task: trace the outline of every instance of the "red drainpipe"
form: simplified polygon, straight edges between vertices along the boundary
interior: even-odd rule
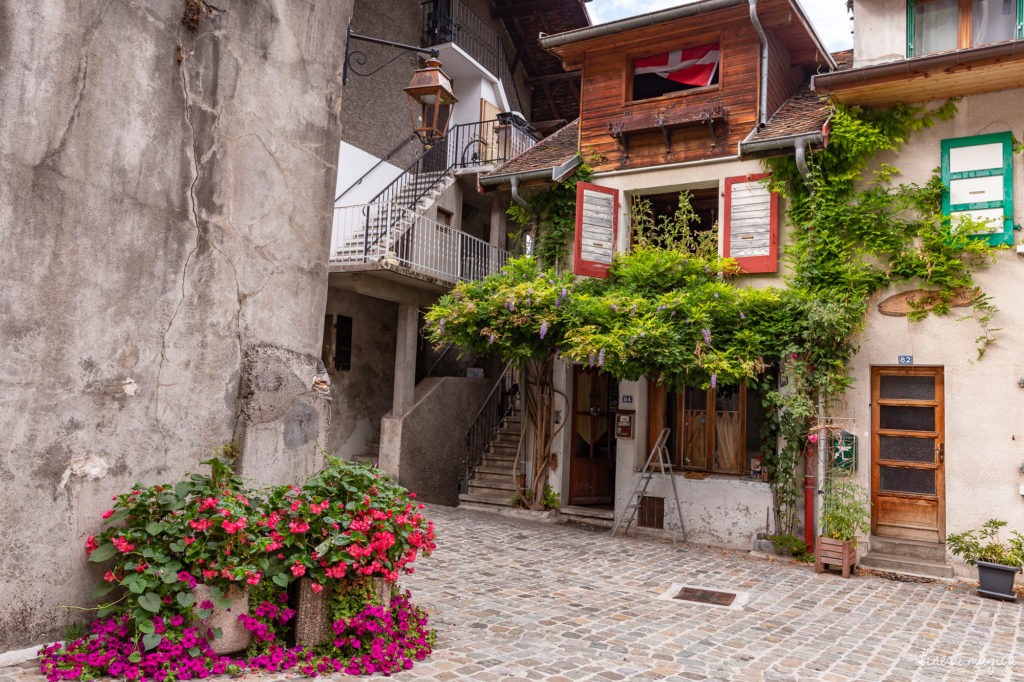
[[[815,549],[816,521],[814,514],[815,491],[816,487],[815,482],[816,454],[814,449],[805,448],[804,501],[804,514],[805,542],[808,553],[813,553]]]

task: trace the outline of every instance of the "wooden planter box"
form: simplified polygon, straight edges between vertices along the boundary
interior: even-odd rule
[[[818,574],[825,570],[824,564],[837,565],[841,567],[843,578],[848,577],[855,566],[857,557],[856,552],[856,544],[818,535],[815,556],[815,569]]]

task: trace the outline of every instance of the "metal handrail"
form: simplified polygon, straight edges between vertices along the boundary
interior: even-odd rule
[[[517,393],[517,385],[508,381],[509,374],[512,364],[506,364],[487,397],[475,416],[472,424],[465,437],[466,453],[463,487],[465,489],[483,460],[485,453],[508,416],[514,410]]]
[[[358,205],[335,208],[332,229],[332,242],[330,260],[337,263],[379,263],[383,268],[401,267],[450,283],[478,280],[501,269],[509,257],[508,251],[453,227],[431,219],[411,209],[380,203],[373,205]],[[376,230],[371,233],[366,230],[366,215]],[[367,246],[372,238],[373,246]]]
[[[335,205],[350,191],[361,183],[379,167],[401,150],[413,140],[418,139],[416,134],[409,134],[411,135],[397,145],[382,158],[378,160],[375,164],[360,177],[339,194],[336,196],[334,201]]]
[[[503,162],[535,145],[538,140],[520,128],[494,120],[457,125],[451,128],[445,139],[426,150],[367,204],[365,226],[366,241],[363,248],[367,253],[379,244],[380,234],[391,231],[396,222],[388,222],[386,229],[373,225],[369,207],[376,204],[393,205],[400,209],[414,209],[420,200],[436,187],[455,169],[489,165]],[[369,236],[374,226],[379,237],[371,241]],[[399,220],[388,210],[386,218],[390,221]],[[377,220],[383,212],[376,211]]]

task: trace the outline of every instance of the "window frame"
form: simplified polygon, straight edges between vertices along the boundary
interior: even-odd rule
[[[696,86],[666,93],[652,97],[640,99],[636,99],[634,95],[634,60],[655,56],[661,53],[648,51],[627,54],[625,62],[625,89],[624,106],[639,105],[650,102],[657,102],[667,99],[678,97],[683,97],[693,94],[704,94],[722,89],[723,85],[723,68],[725,61],[725,53],[721,35],[717,35],[712,38],[696,41],[690,40],[680,48],[682,50],[714,43],[718,46],[719,54],[717,70],[717,82],[706,86]],[[673,51],[669,49],[667,53]]]
[[[973,18],[973,5],[972,0],[958,0],[958,13],[957,50],[972,48]],[[919,0],[907,0],[906,15],[906,54],[908,58],[930,54],[936,54],[933,52],[918,54],[915,48],[915,5]],[[1017,20],[1014,39],[1024,39],[1024,0],[1016,0],[1016,8]]]
[[[705,466],[687,466],[682,463],[683,453],[678,439],[682,431],[677,427],[671,431],[668,447],[670,461],[674,469],[683,472],[702,472],[708,474],[736,477],[749,477],[749,468],[747,434],[749,407],[748,393],[754,389],[744,382],[735,386],[739,391],[739,429],[737,446],[740,459],[738,469],[732,470],[716,467],[714,460],[717,388],[705,390],[705,407],[706,421],[704,426],[705,434],[704,440],[706,451]],[[647,388],[648,450],[652,447],[657,434],[666,424],[655,424],[655,396],[659,391],[663,395],[659,409],[664,423],[675,424],[677,415],[685,411],[685,396],[686,386],[674,391],[650,381]],[[675,415],[669,415],[669,396],[673,392],[676,396]],[[683,401],[684,405],[680,408],[679,401]],[[638,466],[642,467],[642,461]]]
[[[778,273],[778,252],[780,220],[779,195],[766,187],[769,197],[769,253],[763,256],[731,257],[732,214],[733,185],[755,182],[762,182],[771,176],[770,172],[740,176],[728,177],[724,179],[724,204],[721,239],[723,256],[735,258],[743,274]]]
[[[1012,245],[1014,241],[1013,186],[1013,135],[1011,131],[943,139],[940,144],[941,152],[941,178],[943,185],[941,214],[948,219],[954,212],[1003,208],[1003,230],[994,232],[971,234],[971,238],[986,239],[990,245]],[[951,204],[950,181],[982,177],[991,177],[1001,175],[1003,179],[1003,200],[997,201]],[[985,169],[959,172],[950,172],[950,153],[953,149],[997,143],[1002,145],[1002,166]]]

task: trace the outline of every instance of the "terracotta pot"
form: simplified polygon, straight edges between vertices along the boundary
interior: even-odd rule
[[[196,618],[201,635],[211,630],[208,640],[212,649],[219,654],[228,654],[243,650],[249,646],[253,634],[245,628],[238,616],[249,612],[249,592],[247,587],[232,586],[227,592],[225,598],[232,602],[226,608],[217,607],[212,594],[212,588],[199,583],[192,590],[195,600],[192,611],[197,611],[201,603],[205,601],[214,602],[213,612],[211,616],[205,619]],[[216,638],[211,632],[220,628],[221,636]]]

